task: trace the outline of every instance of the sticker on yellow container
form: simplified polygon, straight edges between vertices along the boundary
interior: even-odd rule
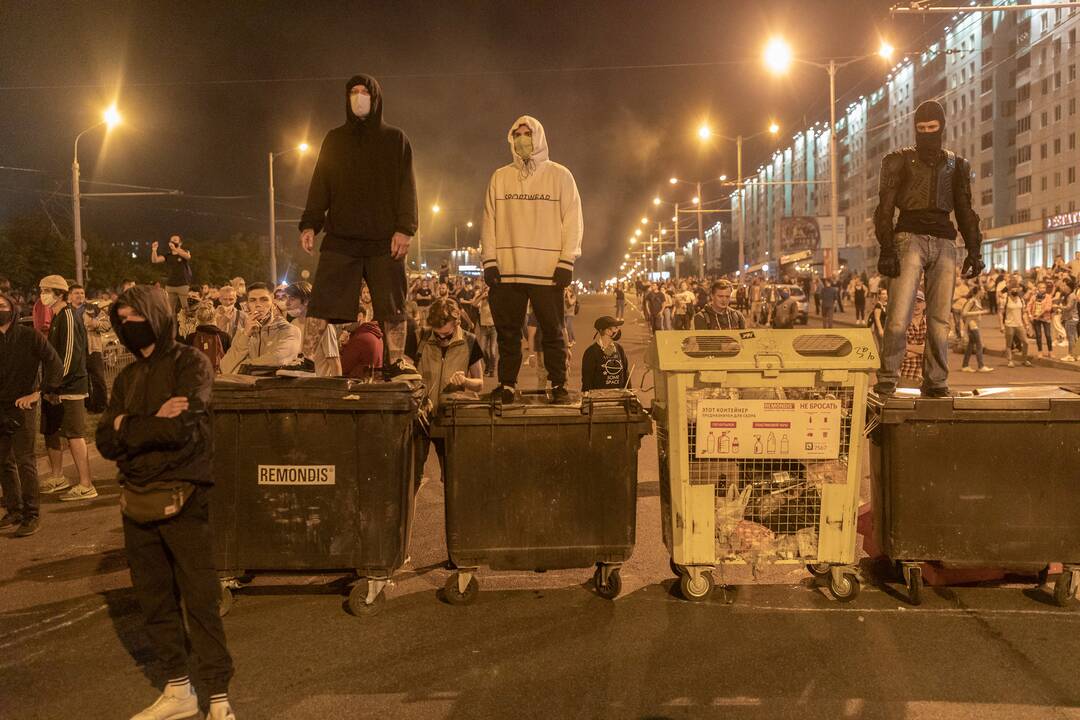
[[[705,459],[835,459],[839,457],[841,441],[841,401],[835,399],[779,400],[703,400],[698,403],[695,457]]]

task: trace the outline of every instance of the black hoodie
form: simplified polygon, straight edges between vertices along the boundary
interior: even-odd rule
[[[107,410],[101,417],[96,433],[97,448],[103,457],[117,462],[121,483],[144,485],[151,481],[185,481],[200,485],[212,485],[212,440],[209,413],[213,375],[211,364],[201,351],[175,341],[176,321],[164,292],[151,286],[137,286],[124,292],[111,306],[110,317],[120,339],[124,340],[122,322],[118,313],[119,307],[128,306],[150,322],[157,340],[149,358],[135,352],[136,359],[123,369],[115,381]],[[189,398],[189,409],[174,418],[155,417],[158,410],[168,399],[179,396]],[[115,417],[125,415],[118,431],[114,427]]]
[[[300,231],[311,229],[318,233],[325,228],[326,234],[321,249],[357,256],[389,253],[391,237],[396,231],[412,237],[418,229],[418,209],[411,146],[403,131],[382,121],[383,106],[381,88],[375,79],[366,75],[356,75],[346,83],[345,102],[346,123],[328,132],[322,144],[309,189],[306,207],[299,224]],[[371,95],[370,113],[361,120],[351,112],[349,90],[362,83]]]
[[[0,414],[7,410],[13,410],[15,400],[39,390],[39,370],[41,378],[40,387],[47,391],[57,391],[63,378],[63,367],[60,357],[46,339],[32,328],[18,323],[20,307],[11,295],[0,293],[7,300],[13,311],[11,324],[7,332],[0,334]]]

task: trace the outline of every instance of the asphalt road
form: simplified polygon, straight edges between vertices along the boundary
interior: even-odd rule
[[[901,588],[889,582],[868,582],[854,604],[838,604],[801,569],[780,569],[757,577],[728,569],[709,601],[693,605],[678,598],[661,539],[655,439],[648,436],[640,452],[637,546],[623,570],[623,595],[611,602],[592,593],[589,569],[543,573],[480,571],[480,597],[472,607],[451,607],[435,597],[446,579],[442,494],[437,464],[429,462],[418,500],[410,563],[399,573],[381,615],[358,619],[343,612],[343,584],[327,577],[259,578],[242,593],[225,622],[237,669],[231,695],[240,718],[710,718],[817,718],[960,719],[1080,718],[1076,660],[1080,652],[1080,614],[1058,609],[1034,582],[1012,577],[1007,585],[935,588],[919,609],[906,604]],[[0,540],[0,718],[126,718],[155,698],[161,678],[141,627],[124,560],[112,467],[97,457],[93,463],[102,497],[74,508],[47,498],[42,532],[26,540]],[[953,385],[1077,381],[1074,371],[1037,368],[978,375],[953,374]],[[608,296],[583,298],[574,367],[591,336],[592,321],[614,305]],[[647,335],[630,308],[624,342],[640,382]]]

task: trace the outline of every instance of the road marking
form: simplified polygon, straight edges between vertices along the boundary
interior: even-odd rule
[[[77,617],[58,624],[47,626],[31,634],[0,644],[0,650],[2,650],[15,645],[73,625],[94,615],[106,609],[108,605],[102,604],[101,606],[88,611]],[[50,618],[36,624],[30,628],[35,627],[48,622],[56,618]]]

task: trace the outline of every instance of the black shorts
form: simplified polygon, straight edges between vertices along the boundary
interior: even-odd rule
[[[41,434],[47,437],[54,436],[69,438],[84,438],[87,415],[83,399],[73,400],[66,399],[55,405],[42,399],[42,417]]]
[[[313,291],[308,310],[308,316],[322,319],[332,323],[349,323],[356,322],[363,282],[367,283],[372,299],[375,321],[398,322],[406,320],[406,275],[404,259],[394,260],[389,253],[362,257],[354,257],[336,252],[323,250],[320,255],[313,285]]]

